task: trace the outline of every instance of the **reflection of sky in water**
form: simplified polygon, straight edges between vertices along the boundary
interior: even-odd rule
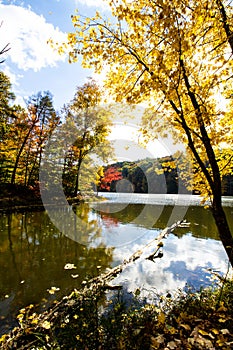
[[[202,286],[210,285],[213,283],[209,269],[216,271],[221,274],[227,273],[227,257],[221,242],[213,239],[196,238],[190,233],[186,234],[179,238],[171,233],[164,241],[163,257],[159,259],[155,259],[155,262],[142,258],[131,264],[112,282],[115,284],[123,284],[128,291],[134,291],[138,288],[145,291],[150,291],[153,293],[164,293],[167,291],[174,291],[178,289],[184,289],[188,286],[198,289]],[[100,220],[102,229],[101,236],[91,242],[91,246],[95,247],[102,243],[109,247],[114,247],[113,256],[113,265],[114,267],[130,257],[133,253],[142,248],[151,241],[158,236],[161,230],[143,227],[147,222],[142,219],[142,225],[132,221],[122,224],[118,218],[108,214],[122,209],[119,205],[124,206],[128,199],[128,195],[120,194],[119,200],[116,193],[113,201],[118,202],[110,207],[109,202],[93,204],[94,214]],[[200,200],[199,196],[193,197],[180,195],[180,199],[188,201],[191,198],[194,204],[198,204]],[[150,195],[149,199],[154,203],[155,199],[161,202],[161,195]],[[141,203],[143,198],[147,200],[146,196],[135,194],[133,202],[138,199]],[[175,198],[177,201],[177,196],[170,196],[164,197],[165,202]],[[149,256],[152,251],[147,249],[147,254],[143,254],[144,257]],[[153,247],[156,248],[156,241]],[[149,206],[145,206],[149,211]],[[146,214],[146,218],[151,216]],[[154,216],[157,213],[155,209]],[[102,216],[98,213],[98,209]]]
[[[159,259],[155,259],[155,263],[149,260],[141,259],[131,264],[114,280],[113,284],[123,284],[129,291],[133,291],[139,288],[145,291],[146,295],[149,291],[157,293],[164,293],[167,291],[172,291],[185,288],[188,285],[195,288],[199,288],[203,286],[211,285],[211,273],[206,269],[210,268],[223,274],[227,272],[227,257],[221,242],[210,239],[202,239],[193,237],[190,233],[179,238],[171,233],[164,241],[163,257]],[[159,232],[158,230],[150,230],[131,224],[124,225],[119,223],[117,227],[103,227],[101,240],[108,246],[115,246],[113,261],[114,266],[122,262],[157,236]],[[150,256],[151,249],[143,256]],[[100,242],[94,241],[93,245]]]
[[[107,246],[116,247],[121,247],[126,245],[137,244],[137,243],[142,244],[143,242],[147,243],[148,239],[148,229],[141,227],[139,227],[131,223],[123,224],[119,223],[115,226],[105,225],[103,222],[101,237],[98,239]],[[156,236],[158,231],[154,230],[153,231],[154,236]],[[93,243],[94,245],[98,242],[94,241]]]
[[[132,265],[120,276],[113,283],[121,283],[123,282],[128,284],[128,289],[132,291],[139,287],[143,289],[151,290],[155,287],[157,292],[162,292],[171,291],[180,288],[184,288],[187,284],[196,288],[210,284],[210,273],[205,269],[212,268],[224,274],[227,270],[227,259],[225,251],[223,250],[221,242],[213,240],[197,239],[190,235],[186,235],[181,238],[171,235],[164,241],[164,254],[162,258],[154,261],[155,263],[147,260],[136,262]],[[115,249],[115,256],[120,257],[130,253],[126,246],[125,249]],[[129,247],[134,251],[134,246]]]

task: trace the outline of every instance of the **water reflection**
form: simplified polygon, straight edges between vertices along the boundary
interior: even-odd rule
[[[98,212],[104,222],[109,221],[114,222],[114,226],[121,224],[126,224],[130,223],[143,228],[150,229],[162,229],[169,225],[171,214],[174,213],[174,206],[155,205],[149,204],[146,205],[142,204],[132,204],[128,205],[122,210],[117,211],[118,203],[103,203],[100,205],[92,205]],[[184,208],[181,206],[176,208],[177,217],[174,219],[173,223],[181,219],[187,220],[190,224],[189,228],[176,230],[178,235],[182,235],[190,232],[194,237],[211,238],[218,240],[219,239],[217,229],[210,209],[205,209],[200,206],[191,206],[185,209],[186,213],[183,217]],[[224,207],[231,231],[233,231],[233,207]],[[109,210],[110,207],[114,207],[114,212]],[[143,210],[143,217],[140,216]],[[138,217],[140,217],[140,223],[138,218]]]
[[[80,288],[82,281],[97,275],[102,271],[111,266],[112,260],[112,248],[108,248],[100,244],[95,247],[89,247],[85,245],[81,245],[75,241],[68,238],[61,234],[51,222],[45,212],[28,212],[3,215],[1,216],[0,223],[1,242],[0,249],[0,263],[1,267],[0,278],[0,312],[2,332],[7,329],[7,323],[12,321],[12,318],[18,310],[26,305],[50,301],[68,293],[74,288]],[[46,291],[53,286],[60,288],[60,291],[55,296],[51,295]],[[74,270],[65,270],[64,267],[67,263],[71,263],[78,267]],[[99,234],[100,230],[98,226],[94,230],[94,225],[92,225],[92,230]],[[86,241],[88,241],[89,231],[86,234]]]
[[[154,262],[147,260],[137,261],[126,269],[118,278],[113,281],[117,284],[123,284],[129,291],[133,291],[137,288],[142,289],[144,295],[151,293],[164,293],[168,291],[173,291],[179,288],[183,289],[188,285],[197,288],[211,284],[209,268],[222,273],[227,272],[227,257],[220,241],[210,239],[196,238],[189,234],[184,235],[180,237],[171,234],[164,242],[163,257]],[[121,259],[128,256],[131,250],[129,247],[125,246],[124,248],[114,250],[114,259]],[[140,243],[136,242],[131,248],[136,249],[140,248]],[[152,230],[149,238],[153,239]]]
[[[1,320],[0,333],[8,331],[8,326],[13,327],[15,316],[20,308],[30,304],[45,304],[68,293],[74,288],[80,288],[83,280],[97,275],[108,267],[114,266],[126,259],[134,252],[156,237],[159,231],[166,227],[174,207],[148,204],[131,204],[119,209],[116,203],[106,203],[99,205],[90,205],[84,204],[72,209],[79,219],[68,224],[72,225],[71,233],[64,235],[52,224],[46,212],[31,212],[7,214],[0,214],[0,262],[1,266],[0,277],[0,316]],[[210,273],[205,269],[210,268],[226,273],[227,267],[227,257],[218,238],[217,231],[211,213],[200,206],[186,208],[185,218],[191,223],[190,227],[181,228],[177,230],[164,241],[164,255],[154,263],[148,260],[138,261],[127,268],[113,283],[127,285],[128,290],[134,290],[139,287],[145,290],[160,292],[182,288],[188,283],[196,287],[209,284]],[[65,217],[64,208],[54,208],[54,218]],[[226,212],[231,226],[233,230],[232,207],[227,207]],[[47,290],[54,286],[61,289],[54,295],[49,294]],[[72,270],[63,269],[67,263],[73,264],[77,268]],[[83,244],[80,244],[80,237]]]

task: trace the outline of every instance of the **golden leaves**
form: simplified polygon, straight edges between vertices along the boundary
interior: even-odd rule
[[[105,87],[117,102],[139,103],[146,101],[153,106],[157,106],[161,101],[161,96],[165,100],[160,109],[153,108],[154,115],[149,123],[154,125],[147,136],[159,134],[165,136],[167,129],[178,139],[190,146],[191,139],[203,164],[208,164],[208,159],[200,128],[200,115],[203,122],[206,133],[217,157],[220,169],[228,170],[227,159],[220,158],[218,150],[225,137],[227,143],[232,144],[232,124],[230,116],[230,111],[224,115],[220,113],[216,96],[217,92],[229,94],[232,88],[228,78],[232,76],[233,72],[232,60],[229,59],[229,47],[225,37],[224,29],[221,25],[219,10],[215,3],[206,0],[193,2],[191,7],[189,2],[176,0],[168,3],[163,1],[149,2],[144,0],[130,1],[123,0],[119,2],[109,2],[113,17],[113,21],[103,19],[98,11],[94,17],[86,18],[76,14],[72,18],[75,30],[68,35],[69,48],[70,52],[69,58],[70,62],[76,61],[78,53],[82,55],[82,65],[86,68],[92,68],[98,73],[107,68]],[[198,166],[194,167],[198,174],[195,174],[195,186],[206,195],[210,193],[209,187]],[[229,18],[232,11],[231,7],[227,8]],[[210,176],[213,176],[211,169],[207,165]],[[148,120],[144,117],[146,129]],[[181,115],[185,118],[181,122]],[[224,149],[223,153],[229,152]],[[193,102],[195,98],[196,107]]]
[[[160,312],[157,318],[158,324],[160,326],[164,325],[166,320],[165,314],[162,312]]]

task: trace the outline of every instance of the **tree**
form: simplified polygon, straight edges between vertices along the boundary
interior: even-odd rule
[[[116,182],[122,179],[122,174],[116,167],[112,166],[110,166],[104,171],[104,175],[102,179],[101,178],[100,189],[103,189],[107,191],[115,191],[116,189]]]
[[[76,197],[79,187],[81,168],[83,162],[91,153],[100,151],[98,155],[103,159],[110,155],[111,149],[110,143],[107,139],[107,137],[110,132],[111,121],[109,112],[105,109],[100,107],[101,97],[101,92],[98,86],[93,80],[90,80],[82,86],[78,87],[73,100],[66,106],[65,106],[63,111],[66,119],[66,123],[70,125],[70,132],[74,133],[74,130],[77,130],[77,137],[71,148],[67,151],[66,161],[69,165],[65,165],[65,173],[68,169],[68,176],[70,177],[70,171],[75,168],[74,177],[73,196]]]
[[[60,122],[60,118],[58,114],[55,110],[53,106],[53,99],[52,94],[48,91],[42,92],[38,92],[37,94],[30,97],[27,103],[28,107],[28,110],[34,109],[34,111],[37,117],[37,123],[36,127],[34,131],[34,135],[32,135],[34,139],[33,148],[33,158],[29,174],[27,174],[28,166],[28,161],[26,165],[25,180],[25,184],[30,185],[33,181],[33,173],[37,173],[36,174],[35,178],[38,179],[38,171],[40,167],[41,163],[43,150],[54,129],[55,129]],[[32,148],[33,147],[29,147],[29,153]]]
[[[16,116],[16,109],[18,108],[11,104],[15,101],[15,96],[11,89],[11,83],[9,77],[2,72],[0,72],[0,175],[1,181],[7,181],[9,177],[10,170],[9,169],[9,157],[5,154],[9,151],[5,146],[5,142],[8,138],[11,123],[15,120]]]
[[[34,109],[30,110],[28,114],[23,110],[18,114],[17,119],[15,126],[12,131],[17,135],[16,139],[16,143],[17,143],[19,148],[17,151],[15,159],[12,173],[11,178],[11,185],[15,184],[16,176],[17,169],[18,169],[21,156],[24,150],[28,140],[38,120],[34,110],[32,110]]]
[[[195,186],[198,182],[202,194],[211,198],[213,215],[223,244],[230,261],[233,266],[233,240],[221,201],[221,178],[227,172],[232,172],[233,149],[232,144],[232,112],[228,105],[226,111],[218,102],[219,96],[231,98],[232,84],[232,14],[233,8],[229,2],[217,0],[206,0],[191,2],[187,0],[163,1],[142,0],[132,1],[123,0],[109,2],[114,22],[105,19],[97,12],[94,18],[83,18],[78,15],[71,17],[76,31],[68,35],[70,51],[70,61],[75,61],[81,53],[84,67],[94,67],[96,72],[100,72],[107,66],[108,70],[105,85],[117,101],[126,101],[130,103],[138,103],[147,100],[152,112],[144,123],[144,133],[152,135],[172,133],[175,141],[180,140],[185,144],[195,171]]]
[[[8,124],[13,117],[14,119],[14,109],[11,105],[11,103],[15,100],[15,96],[11,89],[12,88],[10,80],[8,76],[7,76],[2,72],[0,72],[0,141],[2,141],[6,135],[7,129]]]
[[[95,178],[94,183],[96,187],[97,197],[98,195],[98,191],[100,187],[102,179],[104,176],[104,170],[103,166],[100,166],[97,171],[96,173],[96,177]]]
[[[9,134],[4,143],[8,154],[8,158],[11,158],[13,165],[13,169],[11,175],[11,185],[15,184],[16,180],[16,175],[19,177],[18,180],[25,185],[34,185],[38,180],[38,173],[42,157],[42,153],[47,141],[51,135],[52,132],[59,122],[59,117],[57,116],[52,104],[52,95],[48,92],[43,93],[39,92],[38,94],[29,98],[26,109],[18,107],[15,114],[15,118],[9,125]]]

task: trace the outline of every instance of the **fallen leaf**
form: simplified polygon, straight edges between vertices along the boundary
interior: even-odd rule
[[[49,289],[46,290],[51,294],[54,294],[56,292],[60,290],[61,289],[56,287],[52,287]]]
[[[51,326],[50,323],[51,322],[45,321],[41,324],[41,327],[46,329],[50,329]]]
[[[201,329],[198,330],[198,331],[201,335],[205,336],[209,336],[209,333]]]
[[[181,324],[179,325],[185,329],[185,330],[190,331],[191,329],[191,327],[187,324]]]
[[[64,267],[65,271],[66,270],[76,269],[77,268],[74,264],[70,263],[67,263]]]
[[[171,349],[176,349],[177,347],[176,343],[174,341],[170,341],[167,345],[168,348]]]

